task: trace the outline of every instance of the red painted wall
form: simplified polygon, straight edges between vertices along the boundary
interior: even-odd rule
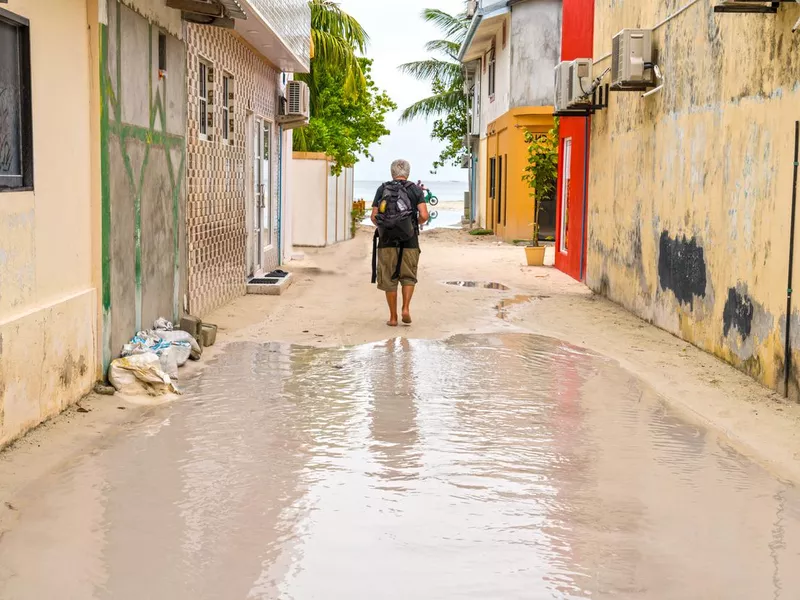
[[[557,192],[556,251],[556,268],[579,280],[585,275],[586,238],[583,230],[584,210],[588,210],[588,202],[584,205],[584,193],[587,171],[585,158],[588,142],[586,135],[586,119],[579,117],[561,117],[560,124],[559,173]],[[578,58],[592,58],[593,44],[594,0],[563,0],[562,33],[562,60],[572,60]],[[562,216],[565,204],[564,191],[564,148],[566,139],[571,139],[570,177],[567,193],[567,221],[566,250],[562,252]]]

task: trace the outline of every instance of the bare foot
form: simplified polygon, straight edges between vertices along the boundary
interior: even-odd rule
[[[402,322],[405,324],[409,325],[412,323],[412,319],[410,313],[410,311],[404,311],[402,315]]]
[[[395,318],[394,320],[390,320],[386,323],[390,327],[396,327],[398,326],[398,322]]]

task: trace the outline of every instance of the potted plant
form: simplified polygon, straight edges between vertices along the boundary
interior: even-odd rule
[[[545,247],[541,245],[539,240],[540,224],[540,218],[543,202],[555,192],[557,183],[558,153],[559,136],[557,119],[552,129],[546,134],[525,133],[525,139],[528,149],[527,165],[524,170],[523,180],[527,183],[530,190],[530,195],[533,200],[533,222],[529,225],[532,229],[531,239],[525,249],[528,266],[540,266],[544,265]]]

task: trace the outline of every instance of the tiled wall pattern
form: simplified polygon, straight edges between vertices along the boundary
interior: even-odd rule
[[[250,2],[270,26],[272,30],[279,34],[297,57],[308,67],[310,63],[310,48],[311,44],[310,29],[311,14],[308,0],[250,0]]]
[[[248,111],[268,120],[274,120],[277,113],[279,73],[229,31],[219,28],[187,24],[186,35],[187,44],[188,98],[187,180],[188,292],[190,313],[201,317],[230,301],[245,294],[247,270],[247,192],[252,162],[247,155],[246,115]],[[223,143],[217,127],[210,142],[199,138],[199,63],[201,58],[214,66],[216,81],[214,103],[215,123],[221,123],[221,77],[225,71],[234,77],[234,127],[231,144]],[[277,198],[277,150],[278,138],[273,127],[273,177],[273,198]],[[265,270],[275,269],[278,263],[278,255],[275,251],[266,258]],[[273,239],[277,239],[277,213],[273,210]]]

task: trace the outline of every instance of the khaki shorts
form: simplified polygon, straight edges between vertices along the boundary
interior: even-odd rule
[[[386,292],[392,292],[397,290],[399,284],[404,287],[413,286],[417,284],[417,273],[420,253],[420,249],[404,249],[403,253],[403,257],[399,280],[392,281],[392,277],[396,270],[399,252],[399,248],[378,248],[377,284],[379,290]]]

